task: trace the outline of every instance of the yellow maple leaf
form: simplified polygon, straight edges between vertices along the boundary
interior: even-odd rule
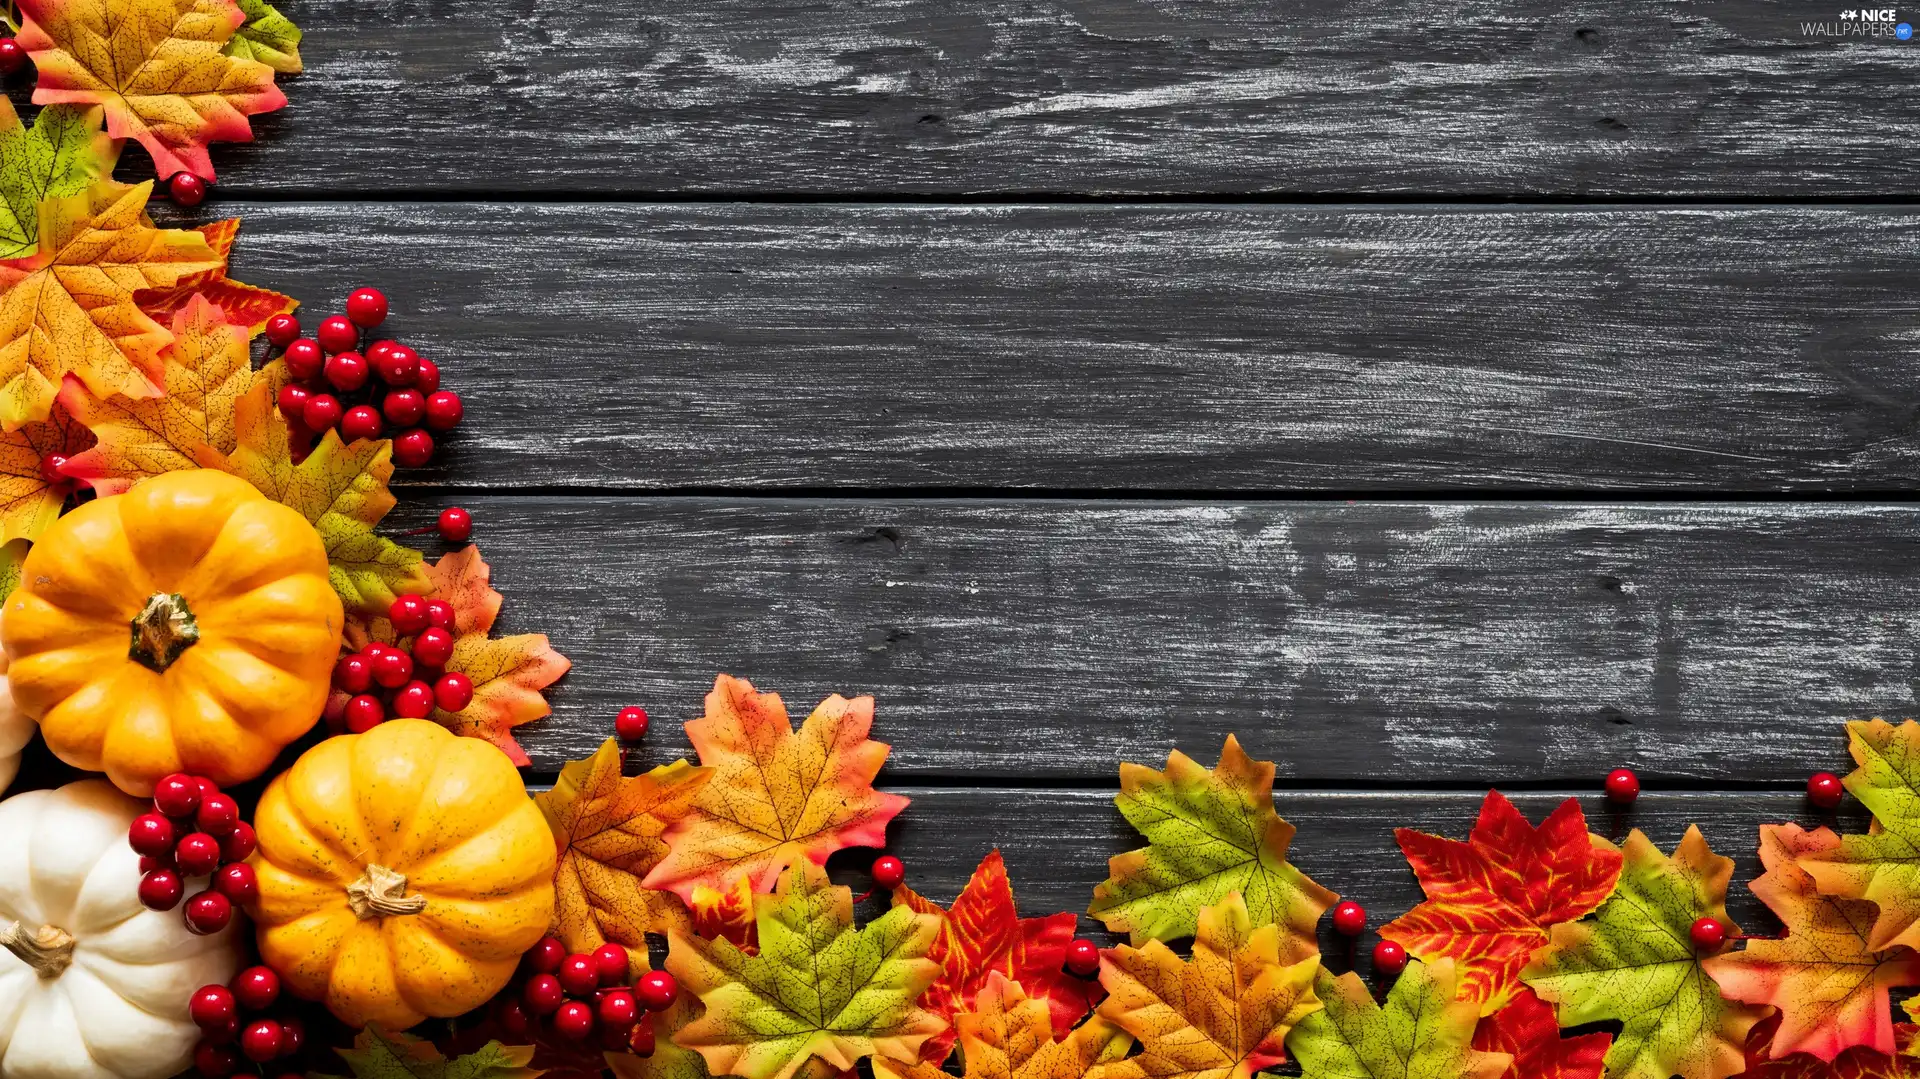
[[[153,398],[162,392],[154,383],[160,351],[170,343],[172,334],[140,309],[133,294],[144,289],[169,287],[185,277],[218,269],[222,263],[199,232],[155,228],[144,214],[151,181],[130,187],[106,181],[76,196],[46,199],[40,204],[39,250],[28,258],[0,263],[0,425],[11,432],[27,422],[46,419],[64,375],[75,374],[95,397]]]
[[[57,405],[46,420],[27,423],[16,430],[0,433],[0,545],[18,539],[33,540],[58,517],[73,484],[64,482],[48,482],[48,458],[78,456],[93,442],[93,436]]]
[[[975,999],[973,1009],[957,1014],[956,1025],[965,1065],[963,1079],[1083,1079],[1096,1065],[1121,1059],[1134,1042],[1131,1034],[1107,1019],[1096,1015],[1056,1042],[1049,1001],[1028,998],[1020,984],[995,971]],[[875,1056],[873,1066],[877,1079],[940,1079],[949,1073],[923,1060],[901,1062]]]

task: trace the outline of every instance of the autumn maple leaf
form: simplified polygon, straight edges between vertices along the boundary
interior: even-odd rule
[[[604,1060],[615,1079],[709,1079],[710,1074],[703,1056],[697,1051],[681,1047],[675,1040],[680,1031],[703,1016],[705,1009],[693,994],[681,993],[667,1010],[653,1015],[642,1013],[642,1022],[652,1022],[655,1048],[652,1053],[642,1057],[631,1053],[606,1053]],[[816,1069],[824,1074],[826,1068]]]
[[[829,884],[824,869],[803,858],[779,878],[776,893],[755,898],[760,955],[750,956],[724,939],[708,941],[677,929],[670,933],[667,967],[685,989],[699,996],[706,1013],[673,1036],[678,1047],[699,1051],[712,1071],[757,1079],[789,1079],[816,1057],[830,1068],[851,1069],[859,1058],[876,1055],[904,1062],[914,1062],[925,1039],[945,1028],[942,1020],[916,1003],[939,972],[938,965],[924,957],[939,929],[938,918],[896,906],[861,929],[853,928],[851,890]]]
[[[29,258],[0,263],[0,400],[0,425],[7,431],[47,417],[62,379],[76,374],[94,396],[155,397],[161,392],[148,373],[158,374],[158,354],[171,340],[171,334],[136,305],[136,291],[171,286],[186,277],[216,269],[221,263],[199,232],[155,229],[144,214],[151,181],[130,187],[103,180],[78,196],[45,199],[40,205],[39,250]]]
[[[237,281],[227,275],[227,263],[241,224],[237,217],[205,223],[197,228],[221,262],[217,268],[185,278],[170,287],[143,290],[134,297],[143,311],[156,320],[167,321],[196,297],[209,301],[222,312],[228,322],[246,329],[250,337],[259,334],[270,317],[297,309],[298,301],[283,294]]]
[[[679,760],[637,777],[622,777],[622,755],[616,741],[609,738],[592,757],[565,765],[551,790],[534,796],[555,835],[560,850],[556,876],[556,932],[570,953],[590,953],[609,940],[625,945],[644,965],[648,932],[664,934],[686,924],[686,914],[675,895],[641,887],[640,879],[668,850],[662,837],[669,824],[684,813],[712,771]]]
[[[1613,1037],[1603,1032],[1562,1039],[1552,1008],[1523,986],[1501,1010],[1481,1020],[1473,1035],[1472,1048],[1484,1052],[1510,1055],[1511,1063],[1498,1079],[1601,1079],[1605,1056]]]
[[[670,855],[648,874],[644,886],[674,891],[690,903],[695,886],[724,887],[734,873],[746,872],[759,892],[768,890],[782,870],[803,861],[821,865],[832,852],[851,846],[884,846],[886,824],[908,804],[908,798],[876,791],[871,785],[891,747],[868,738],[874,713],[871,696],[848,700],[836,694],[821,703],[795,733],[779,695],[757,693],[749,682],[722,674],[705,700],[705,717],[685,724],[702,764],[715,768],[715,775],[697,797],[694,809],[667,832]]]
[[[1536,829],[1499,791],[1489,791],[1469,840],[1462,842],[1403,828],[1395,835],[1428,898],[1410,912],[1380,928],[1381,937],[1403,944],[1408,954],[1427,961],[1454,958],[1465,996],[1479,1003],[1483,1014],[1492,1014],[1505,1003],[1534,951],[1548,943],[1548,927],[1592,912],[1612,891],[1621,867],[1621,855],[1608,843],[1590,835],[1577,801],[1569,798]]]
[[[750,954],[757,954],[757,941],[754,929],[754,892],[751,878],[743,871],[735,871],[721,888],[716,888],[703,884],[696,884],[687,905],[693,931],[704,938],[724,937]]]
[[[1121,791],[1115,801],[1122,814],[1149,840],[1150,846],[1110,858],[1108,880],[1097,887],[1089,912],[1114,932],[1127,932],[1136,947],[1147,939],[1173,940],[1194,934],[1197,911],[1233,893],[1241,893],[1254,922],[1285,927],[1284,955],[1319,954],[1314,934],[1319,916],[1338,898],[1285,860],[1295,830],[1272,807],[1273,763],[1252,761],[1230,734],[1217,767],[1210,771],[1177,750],[1170,755],[1165,772],[1130,763],[1121,764]]]
[[[297,48],[303,36],[301,30],[288,18],[264,0],[237,0],[246,20],[222,50],[228,55],[256,60],[266,64],[280,74],[298,74],[304,69]]]
[[[278,109],[287,102],[267,64],[222,52],[246,16],[231,0],[17,0],[24,19],[17,40],[33,60],[40,76],[32,100],[37,104],[72,103],[102,105],[111,137],[137,139],[151,156],[159,177],[185,170],[209,180],[216,178],[206,148],[213,141],[252,141],[248,116]]]
[[[99,109],[76,106],[50,106],[40,110],[31,129],[23,126],[11,102],[0,96],[0,260],[29,256],[38,248],[39,205],[45,199],[84,194],[96,180],[111,173],[116,154],[113,143],[102,130]]]
[[[1872,950],[1920,946],[1920,723],[1909,720],[1896,727],[1879,719],[1848,723],[1850,751],[1858,767],[1845,778],[1844,785],[1871,812],[1878,827],[1872,834],[1841,836],[1838,845],[1804,855],[1799,864],[1812,877],[1820,892],[1838,897],[1869,900],[1879,910],[1867,943]]]
[[[544,1073],[529,1066],[535,1052],[531,1046],[506,1047],[493,1040],[472,1052],[449,1060],[430,1042],[402,1033],[387,1033],[374,1025],[357,1032],[352,1048],[334,1050],[348,1065],[355,1079],[536,1079]],[[315,1079],[333,1079],[317,1072]]]
[[[1501,1079],[1512,1060],[1506,1053],[1481,1051],[1472,1046],[1479,1005],[1457,994],[1458,981],[1452,959],[1427,964],[1412,960],[1390,989],[1384,1005],[1378,1004],[1358,975],[1351,972],[1336,977],[1321,969],[1313,986],[1323,1008],[1303,1019],[1286,1041],[1301,1066],[1304,1079]]]
[[[33,540],[57,518],[70,491],[48,481],[48,462],[81,454],[93,444],[94,436],[56,404],[47,420],[27,423],[16,430],[0,433],[0,545],[18,539]]]
[[[1071,1031],[1059,1030],[1051,1017],[1052,1009],[1044,999],[1029,999],[1020,984],[995,971],[989,975],[969,1009],[955,1016],[965,1067],[962,1079],[1085,1079],[1097,1065],[1122,1058],[1133,1043],[1132,1036],[1118,1026],[1097,1016]],[[921,1061],[905,1064],[878,1057],[872,1062],[876,1079],[940,1079],[948,1075],[924,1055]]]
[[[1624,863],[1614,895],[1589,919],[1554,926],[1550,942],[1521,976],[1545,1000],[1555,1005],[1562,1026],[1613,1020],[1624,1025],[1605,1057],[1608,1079],[1723,1079],[1742,1069],[1744,1037],[1765,1012],[1725,998],[1704,968],[1689,935],[1697,918],[1712,917],[1737,935],[1723,904],[1734,863],[1712,853],[1697,827],[1691,827],[1670,858],[1636,829],[1624,846]]]
[[[1066,950],[1076,931],[1078,917],[1069,911],[1039,918],[1018,919],[1012,888],[1000,853],[996,848],[983,859],[949,909],[944,910],[903,885],[893,890],[893,904],[940,917],[942,928],[927,956],[942,965],[942,972],[922,1000],[925,1007],[952,1023],[957,1013],[974,1009],[976,998],[992,977],[1004,975],[1019,983],[1022,990],[1051,1007],[1055,1033],[1061,1038],[1092,1005],[1095,984],[1063,973]],[[945,1060],[957,1034],[957,1027],[928,1040],[922,1058],[936,1065]]]

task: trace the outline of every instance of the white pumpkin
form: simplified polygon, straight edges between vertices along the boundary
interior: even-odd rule
[[[38,725],[15,704],[6,676],[8,661],[4,651],[0,651],[0,792],[4,792],[17,775],[22,751],[36,731]]]
[[[191,994],[202,985],[228,982],[239,968],[241,941],[233,929],[203,938],[188,932],[180,911],[149,911],[138,901],[138,858],[127,842],[128,827],[144,806],[101,780],[88,780],[53,791],[30,791],[0,802],[0,996],[0,1079],[165,1079],[188,1068],[199,1033],[187,1014]]]

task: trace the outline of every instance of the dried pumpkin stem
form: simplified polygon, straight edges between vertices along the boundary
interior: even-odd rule
[[[19,920],[0,925],[0,944],[35,971],[40,978],[50,980],[60,977],[72,963],[76,940],[70,933],[48,924],[30,931]]]
[[[407,878],[387,867],[377,864],[369,864],[359,879],[346,887],[349,906],[359,920],[419,914],[427,907],[427,899],[420,895],[405,896]]]
[[[199,640],[197,622],[184,597],[177,593],[156,592],[150,596],[144,607],[130,622],[131,640],[128,657],[156,672],[163,672],[188,648]]]

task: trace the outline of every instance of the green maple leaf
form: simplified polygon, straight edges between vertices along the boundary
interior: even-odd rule
[[[43,199],[73,196],[86,192],[95,180],[110,173],[116,156],[113,142],[103,131],[102,110],[97,106],[53,105],[42,108],[31,128],[23,126],[11,102],[0,97],[0,260],[30,256],[38,249],[39,205]]]
[[[1920,946],[1920,725],[1911,720],[1896,726],[1876,719],[1848,723],[1850,750],[1858,767],[1844,779],[1844,786],[1869,809],[1879,827],[1873,834],[1843,834],[1837,847],[1803,857],[1798,864],[1811,875],[1820,893],[1841,898],[1871,900],[1879,909],[1867,944],[1874,950]]]
[[[1351,971],[1336,978],[1323,969],[1316,974],[1314,990],[1323,1008],[1305,1017],[1287,1037],[1286,1048],[1302,1067],[1303,1079],[1500,1079],[1513,1060],[1508,1054],[1476,1051],[1470,1046],[1481,1008],[1476,1001],[1460,996],[1454,960],[1444,959],[1427,964],[1411,960],[1388,994],[1385,1005],[1376,1004],[1366,985]]]
[[[1549,942],[1521,975],[1543,1000],[1555,1005],[1562,1027],[1617,1020],[1624,1025],[1604,1059],[1608,1079],[1723,1079],[1744,1070],[1744,1046],[1749,1030],[1766,1010],[1727,1000],[1705,969],[1689,934],[1695,920],[1711,916],[1737,935],[1723,904],[1733,867],[1732,860],[1712,854],[1698,828],[1691,826],[1671,857],[1663,855],[1641,831],[1632,831],[1624,847],[1624,865],[1614,894],[1590,919],[1554,925]]]
[[[293,463],[288,428],[271,406],[271,386],[262,383],[243,396],[235,409],[236,450],[228,457],[207,450],[203,463],[245,478],[268,497],[296,509],[316,528],[328,552],[331,582],[350,613],[384,614],[398,593],[428,591],[431,586],[423,570],[421,554],[374,533],[374,527],[396,503],[386,484],[392,473],[390,440],[360,440],[348,446],[329,430],[301,462]]]
[[[857,931],[853,926],[851,890],[829,884],[824,869],[803,859],[781,876],[775,893],[755,897],[759,955],[748,955],[725,939],[706,940],[678,929],[671,931],[667,968],[703,1005],[706,1013],[674,1034],[678,1047],[699,1051],[711,1072],[755,1079],[789,1079],[816,1057],[826,1066],[845,1072],[860,1058],[877,1055],[901,1062],[916,1061],[923,1043],[947,1024],[917,1004],[941,968],[925,955],[940,931],[940,918],[899,905]]]
[[[1255,925],[1277,924],[1283,929],[1282,958],[1319,954],[1314,930],[1320,915],[1338,898],[1285,860],[1295,829],[1275,813],[1272,803],[1273,763],[1252,761],[1230,734],[1216,769],[1208,770],[1178,751],[1171,753],[1165,772],[1130,763],[1121,764],[1121,792],[1115,799],[1120,812],[1149,840],[1150,846],[1109,859],[1110,879],[1097,887],[1089,913],[1103,921],[1111,932],[1127,931],[1136,947],[1148,939],[1167,941],[1194,935],[1198,911],[1236,892],[1242,896]]]
[[[294,23],[265,0],[236,0],[247,20],[221,50],[227,55],[264,63],[280,74],[298,74],[304,69],[297,49],[303,35]]]
[[[544,1072],[527,1067],[536,1050],[531,1046],[507,1047],[494,1040],[473,1052],[448,1060],[431,1043],[403,1034],[386,1034],[376,1026],[369,1026],[356,1035],[353,1049],[337,1049],[356,1079],[536,1079]],[[337,1079],[315,1072],[311,1079]]]

